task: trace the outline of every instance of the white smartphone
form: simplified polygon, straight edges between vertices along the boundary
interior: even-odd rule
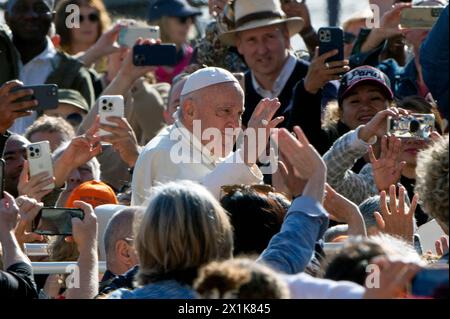
[[[116,126],[116,124],[108,121],[107,118],[113,116],[123,118],[124,116],[124,100],[123,96],[119,95],[108,95],[106,96],[101,96],[99,100],[99,108],[100,124],[104,124],[114,126]],[[110,135],[112,134],[104,130],[100,129],[98,135],[101,136]]]
[[[34,143],[27,145],[27,157],[29,164],[29,169],[30,177],[37,175],[43,172],[47,172],[50,177],[54,176],[53,168],[53,164],[51,154],[50,143],[47,141],[41,141],[43,142]],[[54,182],[45,187],[44,190],[51,190],[55,188]]]
[[[122,28],[119,33],[118,42],[120,46],[125,47],[132,48],[135,44],[138,38],[147,39],[152,39],[156,40],[160,39],[160,30],[159,26],[138,27],[132,26],[128,26]]]

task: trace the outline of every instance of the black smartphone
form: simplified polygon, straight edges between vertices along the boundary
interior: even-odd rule
[[[145,44],[143,45],[135,45],[133,48],[133,61],[134,65],[139,66],[172,66],[177,64],[177,55],[176,46],[173,44],[159,44],[151,45]]]
[[[63,235],[67,236],[72,235],[72,218],[78,218],[82,220],[84,219],[84,212],[80,209],[65,208],[43,207],[34,220],[32,224],[32,231],[39,234],[44,235]]]
[[[56,109],[58,106],[58,86],[55,84],[44,84],[46,85],[24,86],[18,86],[11,89],[11,92],[17,92],[17,91],[30,89],[33,90],[33,94],[28,96],[23,97],[15,101],[17,102],[21,102],[33,100],[38,100],[38,105],[32,109],[38,111],[44,111],[50,109]]]
[[[327,59],[326,62],[340,61],[344,60],[344,33],[342,29],[338,27],[323,27],[318,30],[319,40],[319,55],[322,55],[333,50],[338,50],[338,54],[334,56]]]
[[[424,269],[417,273],[411,284],[411,293],[413,296],[424,297],[438,297],[439,290],[447,288],[448,290],[449,280],[449,269],[448,265],[437,265],[437,264],[432,267]]]
[[[0,200],[4,198],[4,178],[5,162],[4,160],[0,158]]]

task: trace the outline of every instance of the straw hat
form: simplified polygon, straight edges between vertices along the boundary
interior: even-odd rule
[[[229,46],[235,46],[236,37],[236,33],[242,31],[278,24],[286,24],[288,30],[291,37],[300,32],[304,24],[304,20],[298,17],[288,18],[282,10],[281,5],[279,0],[235,0],[234,5],[234,29],[224,33],[220,36],[220,40],[225,44]]]

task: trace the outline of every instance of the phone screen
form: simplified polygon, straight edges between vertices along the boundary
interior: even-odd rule
[[[78,218],[83,220],[84,216],[84,212],[80,209],[62,208],[43,208],[39,213],[33,222],[33,232],[43,235],[72,235],[72,218]]]
[[[435,267],[429,268],[424,269],[418,273],[415,277],[412,282],[411,289],[411,293],[413,296],[428,297],[437,297],[440,289],[448,289],[449,281],[449,269],[448,265],[443,265],[438,267],[437,264]]]
[[[4,175],[5,163],[3,159],[0,159],[0,200],[3,199],[4,195]]]

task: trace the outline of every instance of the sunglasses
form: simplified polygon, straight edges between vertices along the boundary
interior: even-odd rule
[[[90,22],[98,22],[99,20],[99,14],[95,13],[91,13],[86,16],[82,15],[80,15],[80,23],[84,23],[82,22],[85,21],[86,17]]]

